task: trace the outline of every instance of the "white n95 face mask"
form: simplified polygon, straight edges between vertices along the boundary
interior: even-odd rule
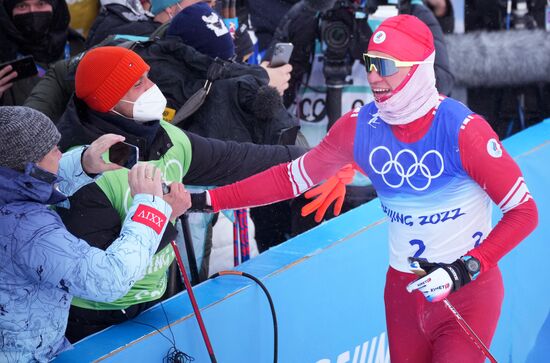
[[[135,102],[124,100],[121,101],[133,104],[133,115],[132,119],[137,122],[140,123],[151,121],[162,120],[167,101],[157,85],[154,85],[137,98]]]

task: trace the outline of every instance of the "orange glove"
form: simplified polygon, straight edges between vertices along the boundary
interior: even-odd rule
[[[355,174],[352,164],[348,164],[343,167],[333,176],[324,183],[306,192],[304,196],[308,199],[316,198],[302,208],[301,213],[303,217],[310,215],[314,210],[316,212],[314,220],[319,223],[323,218],[329,206],[335,201],[333,210],[335,216],[339,216],[343,204],[346,191],[345,185],[351,183]]]

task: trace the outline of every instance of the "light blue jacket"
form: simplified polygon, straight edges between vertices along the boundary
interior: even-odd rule
[[[0,166],[0,362],[47,362],[64,350],[71,348],[64,336],[72,296],[106,302],[113,301],[125,295],[135,281],[141,279],[163,235],[165,226],[159,234],[146,225],[130,220],[139,204],[157,209],[168,218],[172,212],[170,206],[160,198],[145,194],[136,195],[125,220],[119,238],[105,251],[89,246],[86,241],[79,239],[68,232],[57,214],[47,205],[62,202],[65,198],[93,180],[84,173],[80,162],[83,148],[77,148],[65,154],[61,159],[59,177],[39,169],[34,164],[29,164],[24,174]]]

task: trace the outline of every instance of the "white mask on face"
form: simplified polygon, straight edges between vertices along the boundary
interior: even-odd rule
[[[133,104],[133,115],[132,119],[137,122],[140,123],[151,121],[162,120],[162,115],[165,109],[167,103],[166,99],[156,84],[155,84],[137,98],[135,102],[124,100],[120,101]]]

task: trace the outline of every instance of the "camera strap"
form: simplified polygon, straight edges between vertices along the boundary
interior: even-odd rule
[[[179,109],[176,113],[171,123],[175,126],[186,119],[200,108],[210,91],[213,82],[221,78],[224,70],[224,64],[222,60],[217,57],[210,65],[207,71],[207,78],[202,88],[196,91]]]

